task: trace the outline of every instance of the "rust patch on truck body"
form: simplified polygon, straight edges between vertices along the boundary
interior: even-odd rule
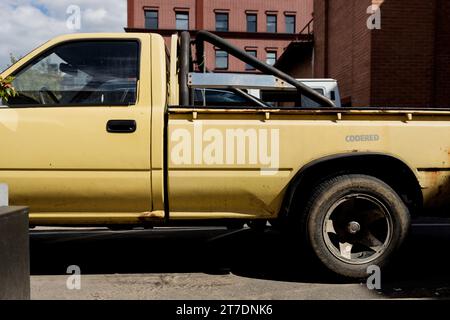
[[[164,219],[164,212],[162,211],[152,211],[150,212],[144,212],[139,215],[138,219],[140,222],[159,221]]]
[[[424,208],[427,210],[432,210],[439,214],[446,214],[450,215],[450,168],[435,168],[431,169],[419,169],[421,177],[421,181],[423,182]]]

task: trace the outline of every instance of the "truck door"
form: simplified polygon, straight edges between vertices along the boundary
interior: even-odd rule
[[[194,99],[195,111],[188,111],[188,108],[170,108],[168,141],[169,165],[170,217],[175,219],[184,217],[195,218],[268,218],[275,217],[279,209],[281,194],[292,172],[290,167],[280,167],[279,158],[281,125],[276,121],[265,121],[259,112],[249,112],[249,108],[255,107],[253,100],[244,101],[243,97],[230,90],[207,89],[200,91],[199,99]],[[229,111],[234,111],[231,116]]]
[[[23,60],[12,74],[15,78],[13,83],[19,94],[0,107],[0,181],[9,183],[11,203],[28,205],[32,214],[78,213],[111,214],[143,212],[151,210],[150,128],[151,124],[150,90],[138,90],[140,86],[150,88],[149,77],[142,74],[149,73],[150,36],[140,35],[117,38],[112,35],[104,35],[101,39],[89,38],[78,40],[72,35],[63,41],[53,41]]]

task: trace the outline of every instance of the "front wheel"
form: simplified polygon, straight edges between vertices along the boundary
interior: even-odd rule
[[[340,275],[353,278],[363,278],[368,276],[368,266],[375,265],[381,268],[385,267],[394,253],[404,241],[410,225],[410,217],[408,209],[399,196],[389,185],[374,177],[363,175],[350,174],[336,177],[319,184],[314,190],[305,210],[303,227],[306,228],[307,239],[314,253],[327,268]]]

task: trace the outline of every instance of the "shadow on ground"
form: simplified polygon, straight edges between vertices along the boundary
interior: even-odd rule
[[[66,274],[68,265],[79,265],[83,274],[146,273],[196,273],[221,274],[232,273],[239,276],[253,278],[304,283],[328,283],[332,284],[348,282],[328,272],[305,255],[302,250],[286,244],[288,240],[275,231],[256,232],[249,229],[233,231],[220,228],[208,228],[198,229],[192,228],[174,229],[159,228],[151,230],[114,231],[102,230],[76,231],[31,231],[31,275],[53,275]],[[450,225],[422,225],[413,228],[406,244],[393,262],[391,270],[382,274],[382,288],[376,296],[382,295],[395,298],[450,298],[450,254],[448,248],[450,244]]]

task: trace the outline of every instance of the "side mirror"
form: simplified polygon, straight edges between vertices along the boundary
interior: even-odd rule
[[[78,69],[75,67],[69,64],[65,63],[60,63],[59,68],[61,72],[74,76],[76,76],[78,73]]]

